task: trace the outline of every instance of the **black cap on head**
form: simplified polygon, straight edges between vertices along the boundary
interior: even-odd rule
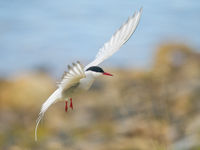
[[[102,73],[104,73],[103,69],[97,66],[91,66],[93,67],[89,67],[86,71],[92,71]]]

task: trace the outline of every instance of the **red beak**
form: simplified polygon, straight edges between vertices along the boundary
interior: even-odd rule
[[[112,74],[104,72],[103,75],[114,76]]]

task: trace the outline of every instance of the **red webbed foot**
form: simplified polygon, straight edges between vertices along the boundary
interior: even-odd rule
[[[72,98],[70,98],[70,107],[73,111],[73,107]]]

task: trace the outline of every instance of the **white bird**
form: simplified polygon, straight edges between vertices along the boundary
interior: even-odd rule
[[[68,100],[70,100],[70,108],[73,109],[72,99],[73,95],[78,93],[80,91],[87,90],[89,89],[96,78],[102,75],[105,75],[112,76],[111,74],[104,72],[104,70],[98,66],[101,63],[112,55],[117,51],[118,51],[123,44],[128,41],[128,40],[134,32],[135,31],[140,19],[142,11],[142,7],[139,11],[135,12],[133,16],[128,19],[115,33],[108,42],[106,42],[102,48],[100,48],[94,60],[86,66],[84,68],[79,61],[78,61],[71,66],[68,66],[68,72],[64,73],[61,81],[58,85],[58,88],[54,92],[43,104],[37,120],[36,122],[35,133],[35,141],[37,141],[37,129],[40,122],[48,108],[54,103],[55,103],[60,100],[65,100],[66,102],[65,110],[67,111],[68,107]]]

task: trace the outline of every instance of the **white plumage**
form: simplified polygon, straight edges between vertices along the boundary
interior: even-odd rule
[[[40,122],[44,115],[44,114],[48,108],[60,98],[61,98],[61,89],[59,88],[55,91],[54,92],[43,104],[41,108],[41,110],[39,114],[38,119],[36,120],[35,135],[35,141],[37,141],[37,129]]]
[[[66,72],[64,73],[61,81],[58,85],[58,87],[63,89],[67,89],[73,85],[74,84],[80,81],[80,79],[84,78],[85,77],[85,73],[83,67],[80,63],[79,60],[77,63],[73,63],[73,66],[72,67],[68,65],[68,72]]]
[[[88,90],[91,86],[94,80],[99,76],[103,74],[106,75],[112,75],[104,72],[101,68],[96,65],[98,65],[106,59],[110,57],[112,55],[118,50],[119,50],[122,45],[129,39],[134,32],[139,22],[141,16],[142,10],[141,8],[140,11],[136,12],[133,16],[129,18],[111,38],[108,42],[105,43],[103,47],[99,49],[99,51],[96,56],[95,60],[93,61],[85,67],[83,69],[83,67],[80,62],[75,63],[74,62],[72,67],[68,65],[68,72],[65,72],[60,83],[58,83],[58,88],[44,103],[41,108],[38,118],[36,122],[35,135],[35,139],[37,142],[37,130],[39,123],[43,117],[45,115],[44,114],[51,105],[59,100],[67,100],[73,96],[73,95],[82,90]]]
[[[85,69],[89,68],[91,66],[96,66],[98,65],[106,59],[113,55],[116,51],[118,51],[123,44],[128,41],[128,40],[134,32],[135,31],[140,19],[142,11],[142,7],[139,12],[135,12],[133,16],[128,19],[115,33],[108,42],[105,43],[103,47],[99,49],[99,51],[96,56],[94,61],[93,61],[85,67]]]
[[[43,117],[46,111],[51,105],[59,100],[61,100],[69,98],[70,95],[71,97],[71,94],[73,91],[68,91],[68,89],[69,89],[75,85],[80,82],[81,79],[86,77],[85,74],[84,69],[80,63],[81,62],[76,62],[78,63],[73,63],[73,67],[69,66],[68,67],[68,72],[64,72],[62,79],[60,83],[58,83],[58,88],[44,103],[41,108],[41,110],[39,114],[37,121],[36,119],[35,137],[36,142],[37,140],[37,130],[39,123]],[[73,88],[72,90],[74,90]],[[70,93],[68,92],[72,92]]]

